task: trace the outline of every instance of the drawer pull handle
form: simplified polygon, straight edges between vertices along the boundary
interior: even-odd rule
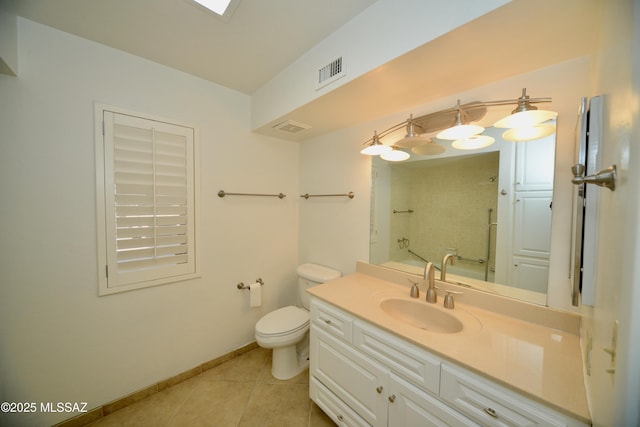
[[[378,386],[376,389],[377,393],[380,394],[382,393],[383,389],[383,387],[382,386]]]
[[[494,418],[498,418],[496,411],[491,408],[485,408],[484,411],[489,415]]]
[[[389,402],[393,403],[394,402],[396,398],[395,394],[392,395],[388,397]]]

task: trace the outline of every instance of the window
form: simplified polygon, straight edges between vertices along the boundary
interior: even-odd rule
[[[98,252],[101,271],[99,275],[99,296],[198,277],[196,249],[198,175],[196,169],[197,144],[195,128],[148,116],[101,105],[96,105],[96,152],[98,235]]]

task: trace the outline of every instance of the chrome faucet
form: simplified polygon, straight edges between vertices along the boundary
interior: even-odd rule
[[[440,279],[442,281],[446,281],[446,277],[447,263],[450,259],[451,261],[451,265],[455,265],[456,255],[452,254],[446,254],[443,259],[442,264]]]
[[[429,303],[437,303],[437,293],[435,283],[435,278],[434,267],[432,263],[428,262],[425,267],[424,272],[424,279],[428,281],[428,288],[426,294],[426,301]]]

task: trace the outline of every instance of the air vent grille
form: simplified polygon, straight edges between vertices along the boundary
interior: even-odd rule
[[[324,66],[318,70],[318,89],[323,87],[344,76],[346,72],[343,62],[343,58],[339,57],[328,64]]]
[[[285,121],[277,124],[273,126],[273,128],[286,132],[294,134],[307,129],[311,129],[311,126],[290,120]]]

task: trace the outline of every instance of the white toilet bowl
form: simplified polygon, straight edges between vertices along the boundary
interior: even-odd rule
[[[272,362],[272,374],[275,378],[284,380],[294,377],[306,369],[309,364],[308,357],[309,305],[309,297],[306,291],[307,288],[340,277],[340,272],[323,266],[308,263],[300,265],[297,270],[298,280],[298,297],[302,307],[290,306],[278,309],[262,317],[255,326],[255,336],[257,344],[261,347],[273,349]]]
[[[261,318],[256,325],[255,330],[256,341],[260,347],[273,349],[272,362],[272,375],[278,379],[288,379],[297,375],[308,367],[308,359],[306,354],[298,352],[298,346],[307,336],[309,328],[309,313],[304,309],[293,306],[289,306],[274,311]]]

